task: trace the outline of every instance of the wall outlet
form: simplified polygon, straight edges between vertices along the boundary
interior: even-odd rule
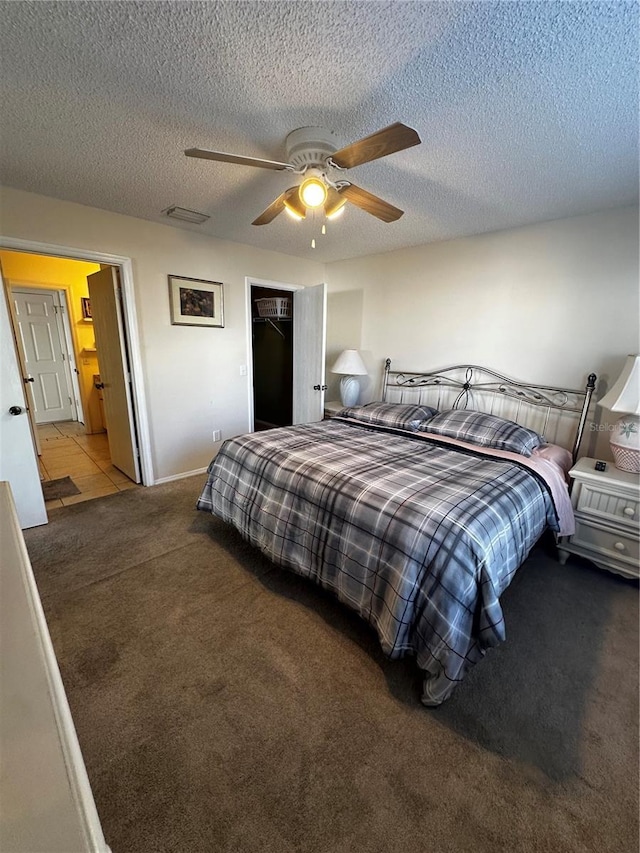
[[[221,430],[217,429],[213,431],[213,441],[216,442],[221,440]]]

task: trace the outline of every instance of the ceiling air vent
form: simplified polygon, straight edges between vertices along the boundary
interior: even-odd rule
[[[202,224],[210,218],[208,215],[199,212],[176,206],[172,206],[161,212],[168,217],[195,224]]]

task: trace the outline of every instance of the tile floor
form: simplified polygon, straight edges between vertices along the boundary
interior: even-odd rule
[[[47,509],[65,506],[137,487],[128,477],[111,464],[107,434],[86,434],[83,425],[76,422],[59,422],[37,426],[41,453],[39,459],[40,475],[42,480],[51,480],[70,476],[81,494],[45,502]]]

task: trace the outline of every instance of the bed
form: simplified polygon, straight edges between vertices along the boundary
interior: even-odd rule
[[[375,628],[384,654],[393,659],[413,655],[424,674],[422,703],[434,707],[447,699],[468,670],[506,637],[500,597],[543,532],[549,528],[558,535],[571,535],[573,518],[565,473],[578,452],[596,379],[591,373],[584,391],[527,385],[471,364],[424,372],[392,371],[390,359],[385,361],[380,402],[344,410],[331,420],[243,435],[226,441],[211,464],[197,507],[224,520],[277,565],[295,572],[326,588]]]

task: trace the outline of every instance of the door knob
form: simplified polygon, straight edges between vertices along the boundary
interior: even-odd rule
[[[104,389],[104,387],[105,387],[103,382],[98,382],[100,383],[94,383],[95,388],[101,390],[99,389]]]
[[[34,381],[35,381],[33,377],[25,377],[24,380],[25,383],[34,383]]]
[[[326,385],[321,385],[317,384],[313,386],[314,391],[315,390],[327,390],[328,386]]]
[[[12,415],[16,416],[22,414],[24,410],[22,407],[15,405],[17,406],[11,406],[9,409],[9,413]]]

